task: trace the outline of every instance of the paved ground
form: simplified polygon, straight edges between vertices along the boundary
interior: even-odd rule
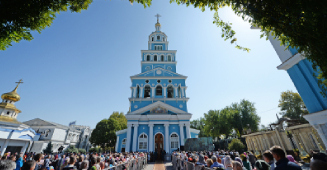
[[[172,163],[170,162],[161,162],[163,161],[154,163],[152,162],[147,164],[147,165],[144,170],[173,170],[172,165]]]

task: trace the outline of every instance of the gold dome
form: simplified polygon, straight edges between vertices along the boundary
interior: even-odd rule
[[[156,26],[161,26],[161,24],[157,22],[155,25]]]
[[[14,90],[11,92],[6,93],[2,94],[1,98],[4,100],[10,100],[16,102],[20,100],[20,97],[17,93],[17,89],[20,83],[22,83],[22,80],[20,80]]]

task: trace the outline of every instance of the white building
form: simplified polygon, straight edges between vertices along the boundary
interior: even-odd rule
[[[50,141],[53,146],[52,151],[54,152],[58,152],[58,150],[61,146],[64,149],[73,144],[76,148],[80,148],[88,150],[91,146],[89,139],[92,131],[89,126],[73,125],[67,126],[44,120],[37,118],[30,120],[23,123],[28,125],[34,130],[38,133],[40,133],[40,137],[39,140],[34,142],[32,147],[30,151],[39,153],[43,151],[47,146]]]

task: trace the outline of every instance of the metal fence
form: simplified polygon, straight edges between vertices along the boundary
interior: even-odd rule
[[[143,156],[145,157],[139,157],[136,159],[131,160],[123,164],[119,164],[119,165],[108,168],[107,170],[140,170],[144,169],[147,164],[147,156]]]

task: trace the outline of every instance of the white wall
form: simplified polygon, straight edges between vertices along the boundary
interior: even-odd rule
[[[66,132],[67,134],[66,130],[62,129],[56,129],[58,128],[54,129],[54,132],[53,132],[51,140],[61,141],[65,142],[64,141],[66,137]]]

